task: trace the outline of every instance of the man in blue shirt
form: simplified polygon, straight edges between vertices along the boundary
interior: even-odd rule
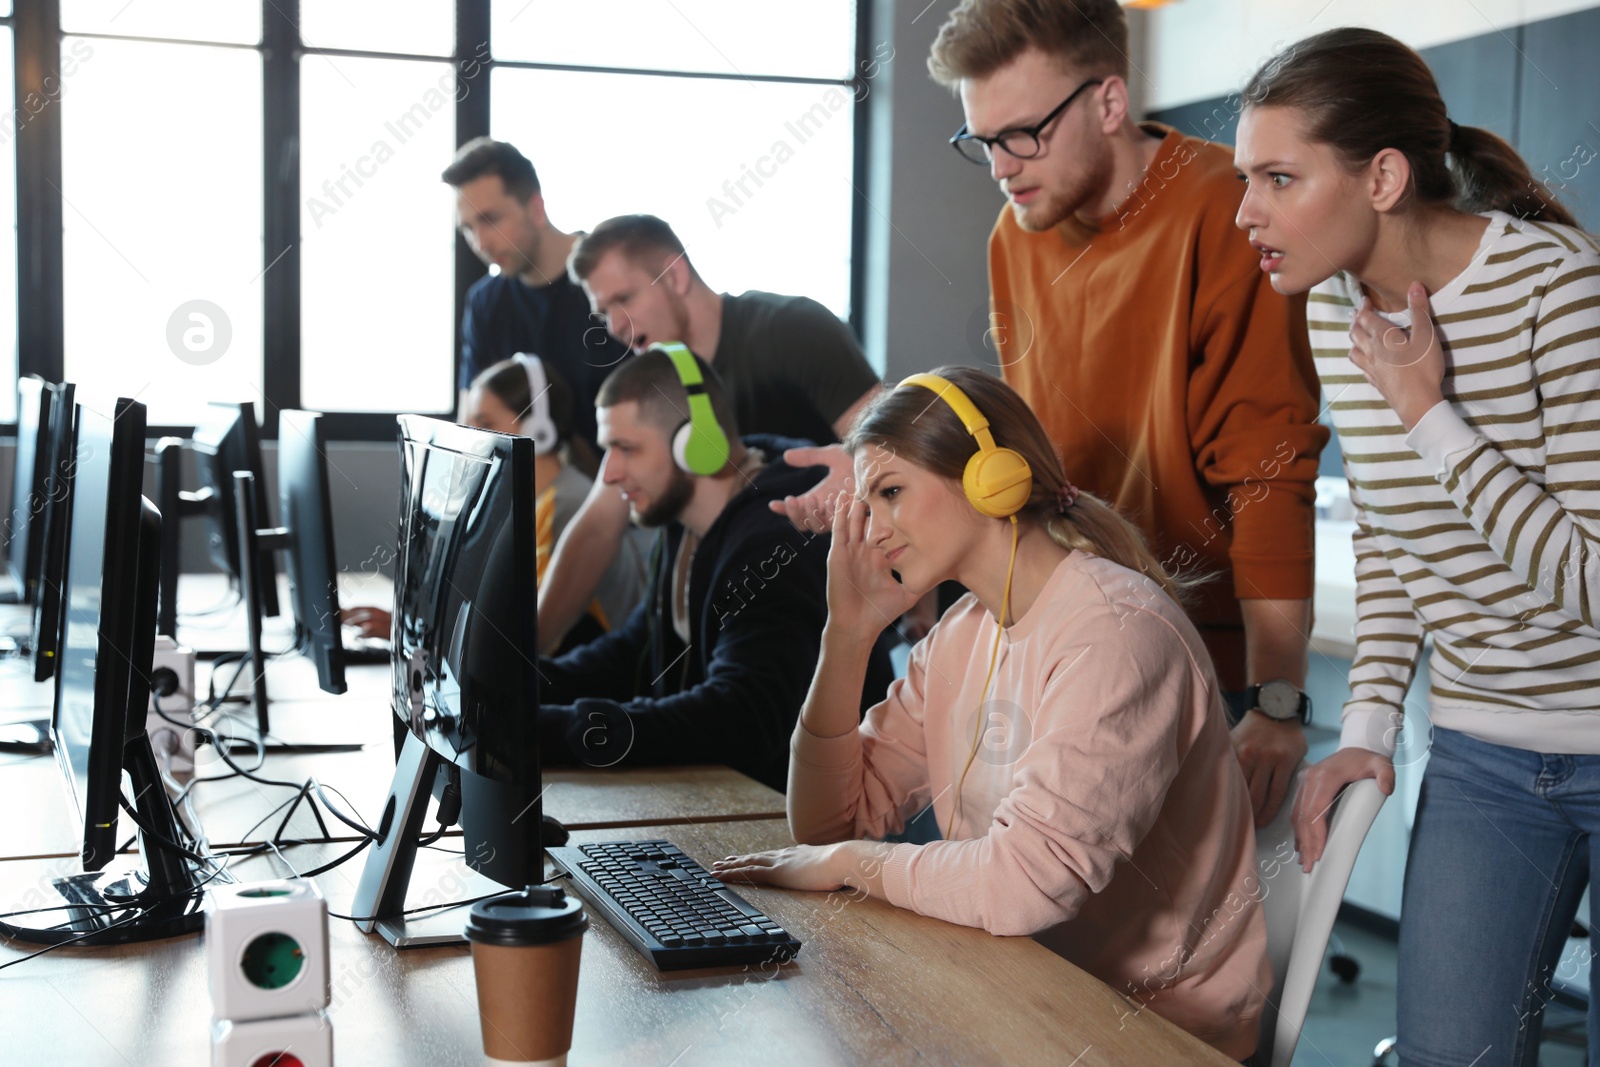
[[[462,326],[462,358],[459,380],[462,411],[471,382],[484,369],[521,352],[534,354],[556,369],[574,392],[575,433],[595,447],[594,400],[603,379],[628,353],[628,347],[608,335],[603,324],[591,317],[588,298],[567,273],[566,260],[580,234],[560,231],[551,224],[534,167],[513,145],[480,136],[462,146],[441,178],[457,191],[458,227],[476,256],[499,270],[479,279],[468,292]]]

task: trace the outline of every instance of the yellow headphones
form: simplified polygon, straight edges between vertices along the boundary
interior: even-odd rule
[[[960,388],[941,376],[921,372],[903,379],[900,386],[919,386],[932,390],[950,406],[976,441],[978,449],[965,465],[962,481],[966,498],[979,513],[988,517],[1011,519],[1012,542],[1005,589],[989,665],[974,721],[974,734],[971,751],[956,783],[952,819],[948,836],[954,838],[961,821],[964,780],[974,760],[980,743],[984,704],[996,667],[1001,634],[1009,611],[1011,587],[1018,542],[1016,513],[1026,505],[1032,490],[1031,468],[1025,458],[1013,449],[997,447],[989,428],[988,420]]]
[[[962,390],[943,377],[927,373],[918,373],[902,380],[900,386],[920,386],[933,391],[948,404],[977,442],[978,450],[965,465],[962,481],[966,497],[975,509],[985,516],[996,518],[1012,517],[1026,505],[1032,490],[1031,468],[1024,457],[1012,449],[997,447],[990,432],[988,420]]]

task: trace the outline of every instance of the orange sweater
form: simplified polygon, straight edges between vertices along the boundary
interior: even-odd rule
[[[1096,233],[1072,219],[1047,233],[1021,231],[1007,205],[989,239],[992,331],[1004,378],[1025,398],[1061,450],[1070,480],[1110,502],[1143,531],[1168,568],[1215,573],[1192,610],[1226,688],[1236,689],[1264,679],[1245,679],[1239,598],[1310,598],[1314,582],[1313,484],[1327,429],[1316,424],[1318,388],[1309,348],[1303,296],[1287,299],[1273,291],[1246,237],[1233,223],[1243,193],[1229,150],[1162,127],[1146,127],[1166,135],[1141,184]]]

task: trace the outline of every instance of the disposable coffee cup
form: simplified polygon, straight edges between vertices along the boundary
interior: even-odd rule
[[[582,936],[589,924],[580,902],[557,887],[536,886],[481,901],[472,906],[464,934],[471,944],[485,1056],[492,1067],[565,1067],[571,1043],[578,983]]]

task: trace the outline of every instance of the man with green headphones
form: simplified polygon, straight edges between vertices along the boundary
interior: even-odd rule
[[[614,338],[640,353],[656,342],[679,341],[717,369],[727,387],[731,407],[746,430],[826,444],[839,439],[879,386],[878,376],[867,363],[849,326],[820,304],[809,298],[748,291],[738,295],[717,292],[700,276],[681,241],[666,221],[651,215],[623,215],[599,223],[573,248],[568,270]],[[581,614],[626,529],[625,511],[614,494],[598,483],[558,545],[538,595],[540,647],[549,648]]]
[[[558,658],[541,660],[540,756],[545,763],[611,766],[621,763],[723,763],[783,791],[787,782],[789,741],[818,656],[826,614],[827,536],[802,532],[767,506],[804,489],[815,476],[780,459],[794,439],[771,436],[740,437],[731,405],[715,372],[680,343],[658,344],[623,364],[603,382],[596,402],[600,444],[607,450],[600,478],[621,492],[634,525],[658,529],[646,600],[621,627]],[[861,711],[876,700],[894,676],[885,646],[874,649]]]

